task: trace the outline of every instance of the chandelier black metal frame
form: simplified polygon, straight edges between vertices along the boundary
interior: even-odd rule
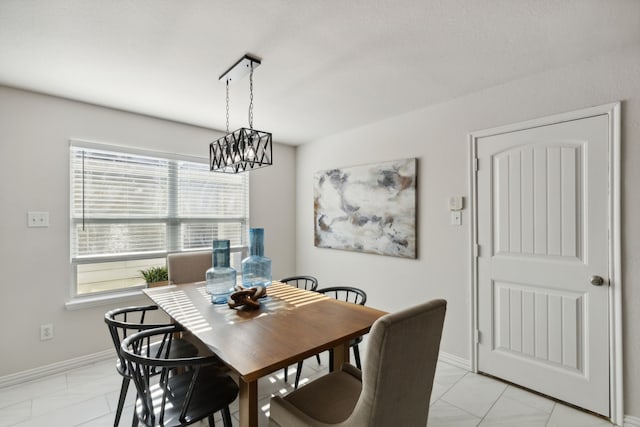
[[[219,80],[224,80],[226,84],[226,135],[210,143],[210,170],[215,172],[238,173],[272,165],[272,133],[253,129],[253,72],[261,63],[259,58],[246,54],[220,76]],[[250,85],[249,124],[248,128],[242,127],[229,133],[229,84],[243,78],[248,72],[250,76]]]

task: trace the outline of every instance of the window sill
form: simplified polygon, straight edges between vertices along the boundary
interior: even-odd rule
[[[137,300],[143,297],[144,295],[140,289],[130,290],[122,292],[108,294],[85,296],[78,296],[73,298],[65,303],[65,308],[69,311],[71,311],[121,303],[126,303]]]

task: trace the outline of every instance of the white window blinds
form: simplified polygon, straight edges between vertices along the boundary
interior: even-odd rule
[[[249,183],[247,174],[230,175],[210,172],[205,158],[202,163],[144,153],[120,152],[114,149],[72,144],[70,150],[71,182],[71,257],[74,262],[92,262],[115,259],[146,258],[184,250],[210,248],[213,239],[230,239],[232,248],[246,247],[249,210]]]

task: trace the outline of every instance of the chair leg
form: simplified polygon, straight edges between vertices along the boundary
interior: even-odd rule
[[[329,370],[331,373],[334,369],[334,356],[333,349],[330,349],[329,352]]]
[[[134,412],[132,422],[132,427],[138,427],[139,425],[139,421],[137,415],[136,410],[134,407]]]
[[[130,378],[123,376],[119,399],[116,412],[114,423],[114,427],[118,427],[122,412],[127,393],[130,381]]]
[[[288,380],[288,367],[285,367],[284,370],[284,381],[287,382]]]
[[[230,411],[228,406],[225,406],[222,410],[222,418],[224,427],[232,427],[232,423],[231,418]]]
[[[213,414],[210,414],[208,418],[209,427],[215,427],[215,422]]]
[[[356,363],[357,368],[361,370],[362,369],[361,367],[360,354],[358,345],[357,344],[353,346],[354,356]]]
[[[299,382],[301,374],[303,363],[302,359],[301,361],[298,362],[297,367],[295,382],[295,384],[294,388],[297,389],[298,387]]]
[[[316,354],[316,358],[318,365],[321,365],[320,355],[318,354]]]

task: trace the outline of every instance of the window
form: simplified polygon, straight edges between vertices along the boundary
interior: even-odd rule
[[[177,155],[152,153],[93,144],[72,142],[70,149],[71,213],[71,260],[76,273],[75,295],[83,295],[101,292],[109,292],[145,285],[139,271],[150,266],[165,265],[167,253],[194,250],[211,249],[212,239],[230,239],[234,267],[239,268],[240,261],[246,252],[249,217],[249,185],[248,174],[233,175],[210,172],[206,159],[189,158]]]

